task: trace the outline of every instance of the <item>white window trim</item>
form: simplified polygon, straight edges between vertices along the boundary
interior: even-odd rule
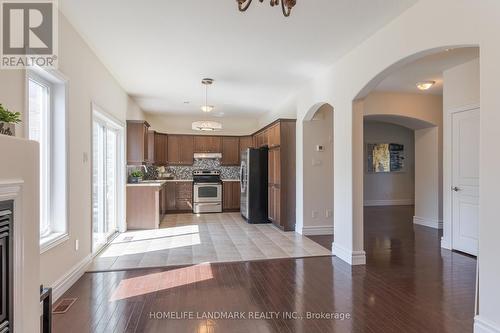
[[[90,229],[92,253],[95,256],[107,246],[112,240],[116,238],[119,233],[126,231],[125,215],[126,217],[126,197],[125,199],[126,184],[126,124],[115,117],[106,111],[94,102],[91,102],[91,120],[92,132],[94,120],[117,130],[119,138],[119,144],[117,148],[119,155],[117,182],[117,196],[118,202],[116,230],[114,233],[108,236],[106,243],[102,244],[96,248],[94,248],[93,235],[93,220],[91,219]],[[91,181],[93,184],[93,177],[92,173],[93,167],[93,152],[92,154],[90,171]],[[91,142],[90,144],[93,150],[93,135],[91,135]],[[91,203],[91,216],[93,216],[92,207]],[[91,202],[93,202],[93,197],[91,192]]]
[[[71,233],[69,221],[69,176],[70,172],[69,167],[69,135],[68,131],[69,119],[69,112],[68,114],[69,103],[68,99],[69,95],[69,80],[64,74],[57,70],[51,69],[44,69],[34,66],[25,71],[25,104],[24,127],[24,137],[29,140],[29,78],[40,78],[44,81],[53,82],[52,86],[60,86],[59,94],[62,94],[64,98],[64,104],[60,107],[64,107],[64,126],[65,130],[63,135],[65,148],[64,151],[64,166],[65,171],[64,184],[64,197],[65,201],[64,210],[64,218],[63,232],[53,232],[45,237],[40,237],[40,254],[48,251],[69,240]],[[51,98],[51,107],[54,108],[55,106],[54,98]],[[54,135],[51,127],[50,137]],[[52,140],[50,149],[53,149]],[[51,120],[51,126],[53,125]]]

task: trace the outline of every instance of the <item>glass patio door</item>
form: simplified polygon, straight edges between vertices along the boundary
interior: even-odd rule
[[[120,136],[118,130],[108,126],[107,124],[99,119],[93,120],[93,137],[92,192],[92,224],[93,252],[97,252],[108,242],[110,238],[117,230],[117,219],[119,212],[120,205],[118,191],[118,186],[120,175],[119,168],[120,162],[119,145]]]

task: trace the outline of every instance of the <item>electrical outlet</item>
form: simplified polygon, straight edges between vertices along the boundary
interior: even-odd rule
[[[316,211],[312,211],[312,218],[317,218],[318,216],[318,212]]]
[[[77,240],[79,239],[75,240],[75,251],[78,251],[79,249],[79,240]]]
[[[333,213],[332,210],[328,209],[327,209],[325,213],[325,217],[327,218],[331,217]]]
[[[313,159],[312,162],[312,166],[318,166],[322,164],[322,161],[318,159]]]

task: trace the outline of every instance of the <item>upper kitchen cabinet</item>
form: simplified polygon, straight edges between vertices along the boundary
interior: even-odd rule
[[[240,152],[245,150],[249,148],[253,148],[254,146],[253,141],[253,137],[251,136],[243,136],[245,137],[240,137]]]
[[[168,138],[167,134],[166,134],[155,132],[154,139],[154,160],[156,165],[158,165],[162,166],[167,164],[168,162],[167,158]]]
[[[222,140],[220,136],[195,136],[194,139],[194,152],[197,153],[221,153],[222,151]]]
[[[148,156],[147,161],[150,163],[155,163],[155,153],[156,149],[155,144],[155,133],[157,133],[153,130],[148,130]]]
[[[281,134],[281,122],[277,122],[277,123],[273,125],[267,129],[268,139],[268,148],[272,148],[280,146],[281,140],[280,138]]]
[[[133,165],[134,164],[142,164],[148,162],[149,158],[148,144],[149,138],[149,129],[150,125],[145,121],[127,120],[127,164]]]
[[[261,147],[268,146],[268,133],[267,129],[265,129],[261,131],[254,135],[254,140],[253,140],[255,149],[256,148],[260,148]]]
[[[167,152],[167,156],[168,164],[173,165],[193,165],[194,141],[193,136],[187,135],[168,135]]]
[[[221,165],[239,165],[240,159],[240,139],[237,137],[222,137],[222,156]]]

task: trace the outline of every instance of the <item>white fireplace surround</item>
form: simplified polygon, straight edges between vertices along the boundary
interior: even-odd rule
[[[22,229],[23,231],[23,218],[22,214],[23,210],[22,193],[22,189],[24,184],[23,180],[16,179],[12,180],[0,180],[0,201],[14,200],[13,225],[13,239],[12,237],[13,245],[13,284],[11,287],[13,291],[13,319],[12,328],[17,332],[23,332],[23,321],[21,315],[23,312],[23,296],[24,276],[23,272],[25,263],[23,249],[24,239]]]

